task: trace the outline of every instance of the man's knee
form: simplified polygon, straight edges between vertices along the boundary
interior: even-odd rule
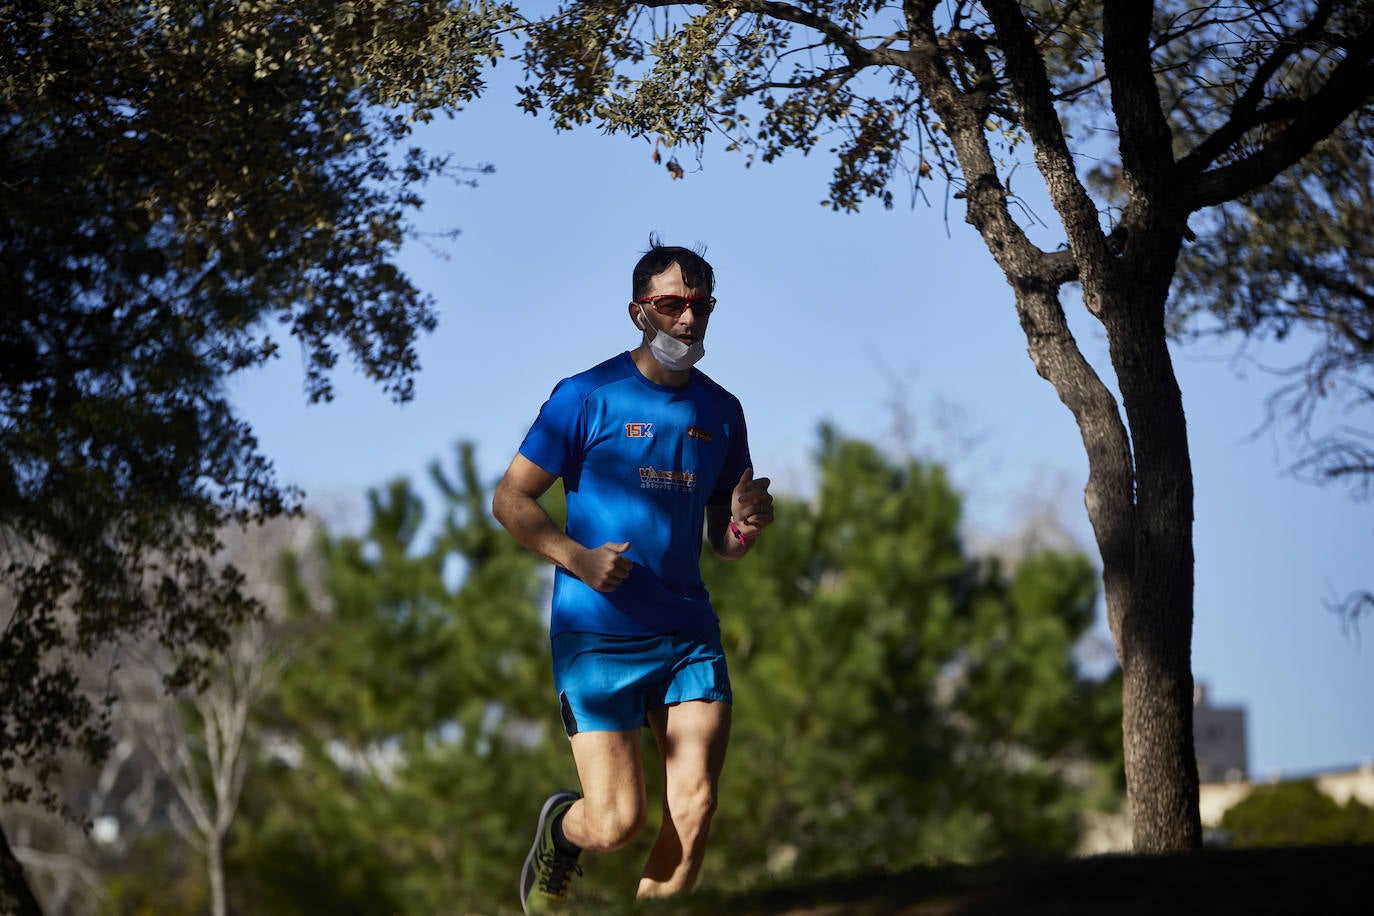
[[[629,844],[644,827],[646,816],[644,805],[637,800],[630,798],[622,798],[599,804],[586,804],[583,815],[583,827],[587,835],[585,846],[599,851],[611,851]]]
[[[673,787],[669,799],[669,805],[675,823],[681,832],[704,832],[715,812],[718,804],[717,791],[709,782],[701,781],[688,786]]]

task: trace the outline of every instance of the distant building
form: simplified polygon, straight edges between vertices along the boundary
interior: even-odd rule
[[[1242,707],[1214,707],[1207,700],[1205,683],[1196,682],[1194,692],[1194,740],[1199,779],[1201,783],[1241,782],[1248,779],[1248,749],[1246,725],[1246,710]]]

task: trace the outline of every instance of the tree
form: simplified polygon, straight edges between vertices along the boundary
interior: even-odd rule
[[[111,750],[95,767],[72,752],[62,769],[60,789],[68,810],[61,812],[36,804],[4,811],[4,833],[16,860],[23,866],[35,898],[47,912],[84,916],[95,913],[104,886],[99,865],[102,852],[126,855],[127,837],[147,823],[154,811],[154,777],[132,736],[115,734]],[[96,819],[116,814],[123,830],[116,836],[101,835],[101,850],[93,836]]]
[[[1322,484],[1343,483],[1355,499],[1368,500],[1374,489],[1374,431],[1367,425],[1374,402],[1374,177],[1374,163],[1364,152],[1374,124],[1367,109],[1315,148],[1299,168],[1280,175],[1271,183],[1219,208],[1199,225],[1197,244],[1186,247],[1180,261],[1174,302],[1182,336],[1210,336],[1239,333],[1252,337],[1284,339],[1304,331],[1311,343],[1307,357],[1298,365],[1278,367],[1283,382],[1269,399],[1269,421],[1288,427],[1300,451],[1290,470],[1305,479]],[[1374,609],[1374,591],[1364,590],[1346,596],[1334,606],[1350,623]]]
[[[481,90],[480,69],[501,51],[494,32],[509,16],[500,5],[391,0],[169,4],[142,1],[19,0],[0,9],[0,267],[0,550],[0,591],[7,597],[0,632],[0,765],[6,801],[46,795],[63,747],[74,745],[97,757],[107,748],[108,704],[78,690],[74,659],[121,639],[158,639],[183,662],[168,680],[173,687],[197,682],[206,654],[224,647],[231,627],[255,611],[235,570],[212,562],[222,525],[279,514],[294,502],[226,397],[225,379],[274,358],[283,337],[295,337],[305,355],[305,389],[312,400],[330,397],[329,376],[343,351],[398,400],[408,398],[417,364],[414,343],[436,320],[430,302],[394,265],[424,180],[458,173],[448,160],[403,147],[412,122],[460,105]],[[0,886],[0,910],[17,910],[12,881]]]
[[[183,697],[167,696],[161,689],[159,674],[175,668],[175,659],[153,646],[150,659],[130,672],[122,671],[116,677],[119,706],[116,715],[144,748],[176,798],[166,812],[177,833],[204,859],[211,916],[224,916],[228,912],[224,852],[257,744],[251,732],[252,714],[278,680],[288,662],[292,634],[281,618],[285,601],[270,594],[279,588],[281,555],[302,555],[317,532],[317,524],[309,520],[286,519],[225,535],[227,559],[250,576],[249,586],[267,610],[263,617],[241,622],[231,634],[229,644],[211,660],[206,686]],[[294,567],[296,592],[307,592],[306,578],[299,563]]]
[[[1240,847],[1374,843],[1374,809],[1352,797],[1342,805],[1321,791],[1313,779],[1260,786],[1224,814],[1220,826],[1231,844]]]
[[[763,161],[828,143],[837,160],[827,202],[838,210],[853,210],[868,196],[893,205],[892,185],[907,180],[920,191],[932,176],[947,180],[1011,286],[1033,364],[1075,417],[1090,465],[1084,500],[1100,556],[1108,618],[1122,670],[1125,771],[1137,851],[1200,849],[1189,661],[1193,614],[1192,479],[1183,406],[1167,344],[1166,306],[1191,215],[1240,199],[1284,175],[1370,102],[1374,15],[1369,4],[1318,0],[1290,3],[1009,2],[721,0],[717,2],[574,0],[530,26],[524,108],[547,111],[559,129],[587,123],[698,149],[712,133]],[[1059,223],[1058,245],[1035,244],[1011,182],[1020,145],[1027,143]],[[1120,401],[1073,339],[1064,295],[1073,289],[1105,332]],[[1095,194],[1084,164],[1091,156],[1111,160],[1115,189]],[[1105,137],[1071,132],[1085,109],[1112,119]]]
[[[342,912],[375,913],[490,912],[496,901],[515,902],[512,882],[527,848],[530,820],[550,786],[576,780],[563,748],[547,655],[547,621],[542,608],[548,582],[537,561],[506,534],[488,514],[489,492],[478,479],[472,445],[459,448],[454,474],[433,467],[439,510],[429,509],[407,480],[370,492],[371,523],[363,535],[325,535],[315,550],[322,573],[321,596],[293,593],[301,641],[262,718],[276,747],[292,751],[265,765],[244,803],[246,830],[229,855],[243,907],[256,913]]]
[[[1369,407],[1374,394],[1369,378],[1374,360],[1374,162],[1359,152],[1374,126],[1374,113],[1362,112],[1363,117],[1342,126],[1341,132],[1318,145],[1303,163],[1303,170],[1286,173],[1242,199],[1219,208],[1199,229],[1199,244],[1188,247],[1180,261],[1176,300],[1186,333],[1211,334],[1238,332],[1282,338],[1306,329],[1314,340],[1308,357],[1270,402],[1273,414],[1287,415],[1309,446],[1295,468],[1316,480],[1347,483],[1353,495],[1367,499],[1374,484],[1374,446],[1365,430],[1347,429],[1324,433],[1312,430],[1321,408],[1335,398],[1349,403],[1339,405],[1341,414]],[[1206,252],[1225,251],[1226,258],[1211,264]]]
[[[228,647],[212,660],[205,690],[165,691],[164,679],[177,663],[156,641],[121,645],[79,666],[84,691],[109,690],[118,699],[111,711],[111,752],[93,765],[74,748],[64,753],[59,783],[50,787],[60,795],[60,811],[37,804],[7,810],[4,822],[16,856],[28,871],[35,895],[47,911],[77,914],[111,911],[142,891],[125,873],[134,873],[154,859],[159,879],[147,886],[160,911],[176,911],[174,884],[203,897],[211,912],[225,913],[221,851],[256,744],[248,730],[249,715],[285,660],[280,651],[292,636],[281,620],[280,558],[284,551],[302,552],[319,526],[314,518],[289,517],[241,530],[222,531],[225,558],[245,574],[248,593],[264,605],[266,613],[235,626]],[[200,876],[190,855],[182,869],[173,844],[184,841],[205,865]],[[298,582],[311,577],[298,570]]]
[[[720,616],[735,689],[736,723],[714,832],[724,849],[707,860],[703,879],[738,888],[757,876],[815,875],[1030,854],[1070,853],[1081,835],[1081,817],[1095,794],[1115,795],[1097,768],[1119,769],[1119,681],[1092,681],[1076,671],[1073,649],[1092,624],[1097,593],[1091,561],[1081,553],[1045,551],[1026,556],[1014,567],[968,554],[959,535],[961,504],[939,465],[887,458],[871,443],[845,439],[824,428],[817,451],[818,491],[813,500],[779,497],[777,521],[743,564],[707,564],[708,586]]]

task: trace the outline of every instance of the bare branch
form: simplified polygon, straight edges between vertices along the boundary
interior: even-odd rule
[[[1327,609],[1339,616],[1342,628],[1347,635],[1359,639],[1359,624],[1365,615],[1374,616],[1374,591],[1357,591],[1349,594],[1341,600],[1325,602]]]
[[[1019,4],[1008,0],[990,0],[984,4],[996,32],[999,44],[1006,59],[1007,74],[1022,113],[1022,123],[1033,142],[1037,163],[1045,179],[1053,202],[1063,221],[1077,264],[1089,310],[1100,315],[1101,308],[1096,298],[1102,279],[1096,275],[1097,265],[1105,264],[1106,240],[1099,226],[1096,207],[1077,177],[1072,156],[1053,102],[1049,78]]]
[[[1369,98],[1374,81],[1374,28],[1374,23],[1350,43],[1346,57],[1334,67],[1326,83],[1294,108],[1294,115],[1286,127],[1257,151],[1235,162],[1195,176],[1189,181],[1187,205],[1190,211],[1233,200],[1268,183],[1283,171],[1297,163]],[[1205,163],[1188,158],[1184,159],[1189,169],[1195,170]]]
[[[1209,167],[1249,131],[1262,124],[1271,122],[1286,110],[1275,106],[1260,110],[1268,83],[1283,65],[1305,48],[1310,46],[1323,31],[1332,11],[1332,2],[1328,0],[1319,5],[1312,21],[1306,23],[1291,35],[1277,40],[1272,53],[1258,65],[1249,86],[1237,98],[1228,121],[1208,137],[1190,154],[1179,162],[1181,171],[1195,170],[1200,171]]]

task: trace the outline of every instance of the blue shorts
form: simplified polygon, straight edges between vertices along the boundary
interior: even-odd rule
[[[694,699],[732,703],[732,693],[718,626],[705,630],[660,635],[628,636],[562,631],[551,639],[555,686],[565,729],[569,737],[583,731],[632,731],[648,725],[647,711]]]

